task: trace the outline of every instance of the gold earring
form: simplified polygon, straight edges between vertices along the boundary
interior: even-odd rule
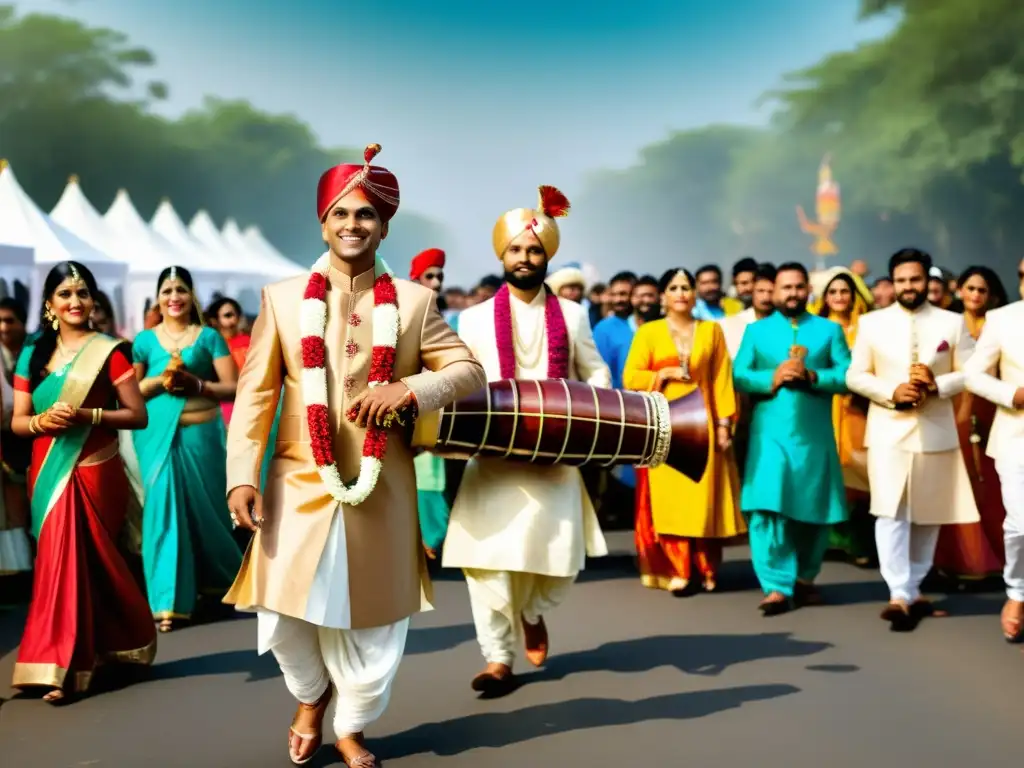
[[[44,319],[49,323],[54,331],[58,330],[59,326],[59,321],[56,315],[53,311],[51,307],[47,307],[44,315]]]

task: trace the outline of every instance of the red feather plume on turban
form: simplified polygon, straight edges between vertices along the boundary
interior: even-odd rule
[[[437,248],[430,248],[422,252],[411,260],[409,280],[417,281],[430,267],[444,268],[447,254],[442,250]]]
[[[384,167],[369,165],[381,149],[380,144],[369,144],[364,151],[364,165],[352,164],[344,164],[338,165],[324,172],[319,181],[317,191],[317,208],[319,219],[323,220],[337,201],[357,188],[361,189],[369,202],[375,207],[382,221],[387,222],[395,215],[399,206],[400,196],[397,178]]]

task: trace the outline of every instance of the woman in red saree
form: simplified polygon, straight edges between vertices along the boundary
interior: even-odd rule
[[[234,299],[223,297],[216,300],[208,307],[206,315],[211,325],[220,332],[227,344],[232,357],[238,370],[242,370],[251,339],[250,335],[242,331],[242,324],[244,317],[241,307]],[[229,424],[233,406],[233,400],[221,401],[221,406],[225,425]]]
[[[123,342],[90,330],[89,321],[97,288],[89,269],[73,261],[53,267],[44,284],[44,313],[39,338],[21,352],[16,370],[13,432],[34,439],[28,479],[32,533],[38,545],[33,594],[12,681],[15,688],[42,687],[51,689],[43,698],[52,704],[89,687],[95,669],[104,663],[150,664],[155,656],[156,634],[147,602],[118,548],[133,497],[119,452],[118,430],[145,428],[148,414]]]
[[[976,523],[942,526],[934,561],[937,570],[952,581],[969,581],[1001,576],[1005,562],[1003,524],[1006,515],[1002,499],[1000,480],[993,460],[984,453],[996,409],[995,404],[964,391],[953,400],[961,448],[981,519]],[[1009,299],[999,277],[988,267],[970,267],[959,277],[958,286],[964,310],[964,321],[971,336],[977,340],[984,325],[987,312],[1006,304]]]

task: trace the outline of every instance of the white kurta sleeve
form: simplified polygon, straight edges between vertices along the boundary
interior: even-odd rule
[[[598,350],[594,341],[587,313],[581,311],[578,315],[575,337],[575,365],[578,377],[590,385],[603,388],[610,388],[612,384],[610,370]]]
[[[974,353],[975,347],[973,338],[968,331],[965,321],[960,318],[957,336],[951,351],[952,371],[935,377],[935,381],[939,397],[944,399],[952,397],[963,392],[965,387],[964,366]]]
[[[1012,409],[1016,388],[1013,384],[998,379],[988,372],[999,363],[1001,355],[1001,343],[999,323],[991,317],[983,328],[972,355],[964,365],[965,388],[970,392],[1004,408]]]
[[[882,379],[875,374],[874,354],[870,336],[862,319],[851,355],[851,360],[846,376],[847,387],[853,392],[887,408],[893,408],[893,403],[891,398],[895,388],[890,386]]]

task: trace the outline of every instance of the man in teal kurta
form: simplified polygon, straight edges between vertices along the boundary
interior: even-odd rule
[[[734,364],[735,388],[751,395],[753,410],[747,461],[743,479],[741,506],[749,521],[749,537],[754,568],[766,597],[759,606],[766,616],[786,612],[797,602],[807,604],[821,601],[813,583],[820,570],[829,539],[830,526],[848,519],[842,472],[838,457],[832,419],[832,396],[846,392],[845,377],[851,356],[840,325],[807,312],[808,276],[804,266],[792,262],[778,268],[775,289],[776,313],[747,327]]]

